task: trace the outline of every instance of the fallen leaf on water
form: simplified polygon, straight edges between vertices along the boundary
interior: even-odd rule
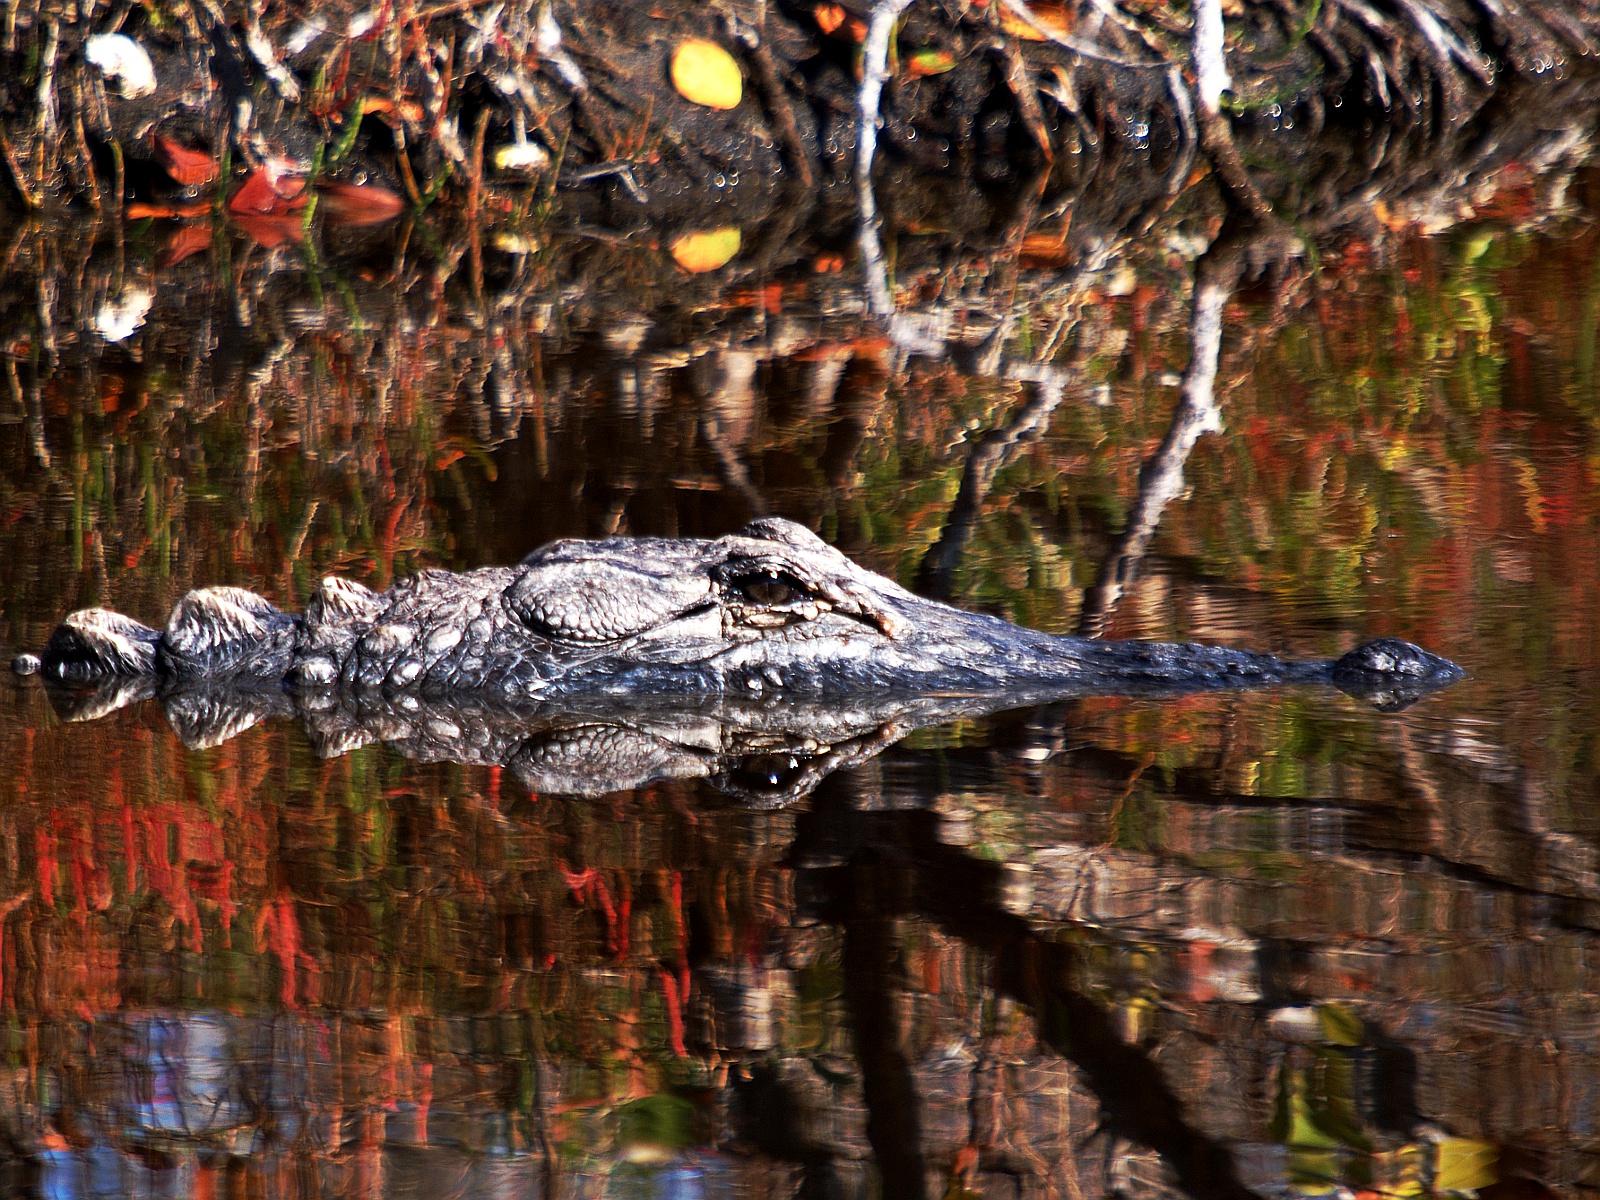
[[[406,206],[405,201],[396,193],[373,184],[330,183],[318,184],[319,206],[334,223],[349,225],[370,225],[389,220],[403,212]]]
[[[729,226],[709,231],[698,231],[680,235],[671,243],[670,251],[677,264],[689,273],[702,273],[718,269],[730,261],[740,250],[742,236],[738,227]]]
[[[836,35],[858,44],[864,42],[867,30],[865,23],[849,14],[841,5],[830,3],[822,3],[815,6],[813,10],[814,17],[823,33],[829,35]]]
[[[404,98],[397,103],[389,97],[368,95],[361,100],[360,115],[384,115],[397,114],[406,121],[421,122],[426,112],[418,102]]]
[[[1029,234],[1023,240],[1020,247],[1020,257],[1030,265],[1041,266],[1061,266],[1069,264],[1074,257],[1072,252],[1062,237],[1054,234]]]
[[[742,74],[733,56],[716,43],[701,39],[689,39],[679,44],[673,54],[670,67],[672,81],[676,90],[688,100],[714,109],[727,110],[737,107],[742,97]]]
[[[227,210],[234,215],[282,215],[303,207],[310,200],[306,193],[306,181],[302,176],[288,174],[268,164],[253,171],[228,201]]]
[[[157,157],[163,167],[174,181],[186,187],[201,187],[217,178],[219,171],[218,164],[208,152],[189,147],[161,135],[156,135],[155,142]]]
[[[911,78],[918,78],[939,75],[953,70],[956,65],[956,58],[948,52],[929,48],[916,51],[908,58],[908,73]]]

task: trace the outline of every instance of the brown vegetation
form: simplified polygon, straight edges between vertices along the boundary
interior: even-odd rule
[[[69,204],[117,215],[131,202],[168,212],[201,189],[220,188],[233,212],[287,213],[301,188],[343,186],[346,217],[375,220],[388,205],[427,206],[442,196],[477,221],[519,224],[547,207],[557,186],[582,190],[586,210],[623,225],[639,212],[658,217],[770,211],[775,191],[821,192],[852,177],[861,128],[860,54],[874,11],[858,0],[849,4],[723,0],[704,6],[625,0],[446,0],[442,3],[338,0],[178,0],[101,6],[22,0],[7,7],[0,35],[0,157],[13,197],[32,209]],[[890,39],[880,141],[887,156],[919,176],[1012,187],[1043,171],[1052,191],[1072,189],[1106,142],[1125,142],[1159,160],[1173,191],[1212,161],[1231,201],[1262,215],[1274,200],[1234,136],[1384,125],[1392,137],[1443,135],[1510,90],[1578,75],[1600,43],[1600,12],[1591,3],[1530,4],[1461,0],[1255,0],[1226,5],[1224,48],[1233,85],[1220,123],[1195,103],[1191,13],[1174,3],[943,1],[905,7]],[[746,82],[734,108],[692,103],[670,82],[673,51],[693,38],[716,43],[735,55]],[[264,199],[242,204],[237,189],[255,187]]]

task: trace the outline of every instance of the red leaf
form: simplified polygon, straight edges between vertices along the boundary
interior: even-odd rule
[[[301,219],[297,216],[283,215],[240,214],[235,217],[234,224],[253,241],[265,249],[273,249],[288,243],[301,241],[303,235]]]
[[[407,204],[400,196],[384,188],[370,184],[330,183],[318,184],[320,207],[334,223],[346,225],[368,225],[390,220],[404,211]]]
[[[211,242],[212,232],[209,225],[199,224],[188,224],[181,227],[175,232],[158,258],[158,265],[162,267],[172,267],[185,259],[208,248]]]
[[[206,184],[217,178],[220,169],[212,156],[206,152],[188,147],[158,134],[155,139],[157,156],[163,167],[175,182],[185,186],[196,187]]]
[[[306,194],[306,181],[302,177],[286,175],[268,165],[254,170],[228,201],[228,211],[236,215],[251,215],[274,216],[283,215],[304,207],[309,198]]]

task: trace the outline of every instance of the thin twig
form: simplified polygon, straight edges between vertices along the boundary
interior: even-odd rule
[[[19,194],[28,208],[36,209],[42,207],[43,199],[34,189],[30,177],[23,168],[3,128],[0,126],[0,154],[10,172]]]
[[[285,103],[294,104],[299,102],[301,93],[298,83],[293,75],[278,59],[273,46],[261,26],[260,19],[263,6],[262,0],[253,0],[248,9],[245,33],[245,45]]]

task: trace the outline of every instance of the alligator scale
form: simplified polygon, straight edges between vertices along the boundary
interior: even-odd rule
[[[1408,643],[1390,638],[1368,643],[1333,661],[1299,661],[1204,645],[1098,641],[1050,635],[920,597],[854,563],[797,523],[768,517],[715,540],[631,538],[557,541],[513,568],[423,572],[379,593],[343,579],[325,579],[301,615],[284,613],[256,594],[233,588],[201,589],[184,596],[161,632],[103,608],[73,612],[54,632],[40,656],[21,655],[14,669],[104,699],[74,705],[78,717],[158,694],[193,740],[211,742],[267,713],[290,712],[342,732],[329,738],[330,751],[379,737],[390,741],[407,713],[453,706],[475,714],[469,725],[526,728],[533,711],[545,725],[625,721],[634,713],[694,710],[771,741],[787,706],[806,729],[825,708],[832,724],[920,726],[934,721],[1090,693],[1170,693],[1289,684],[1329,684],[1392,710],[1463,677],[1456,665]]]

